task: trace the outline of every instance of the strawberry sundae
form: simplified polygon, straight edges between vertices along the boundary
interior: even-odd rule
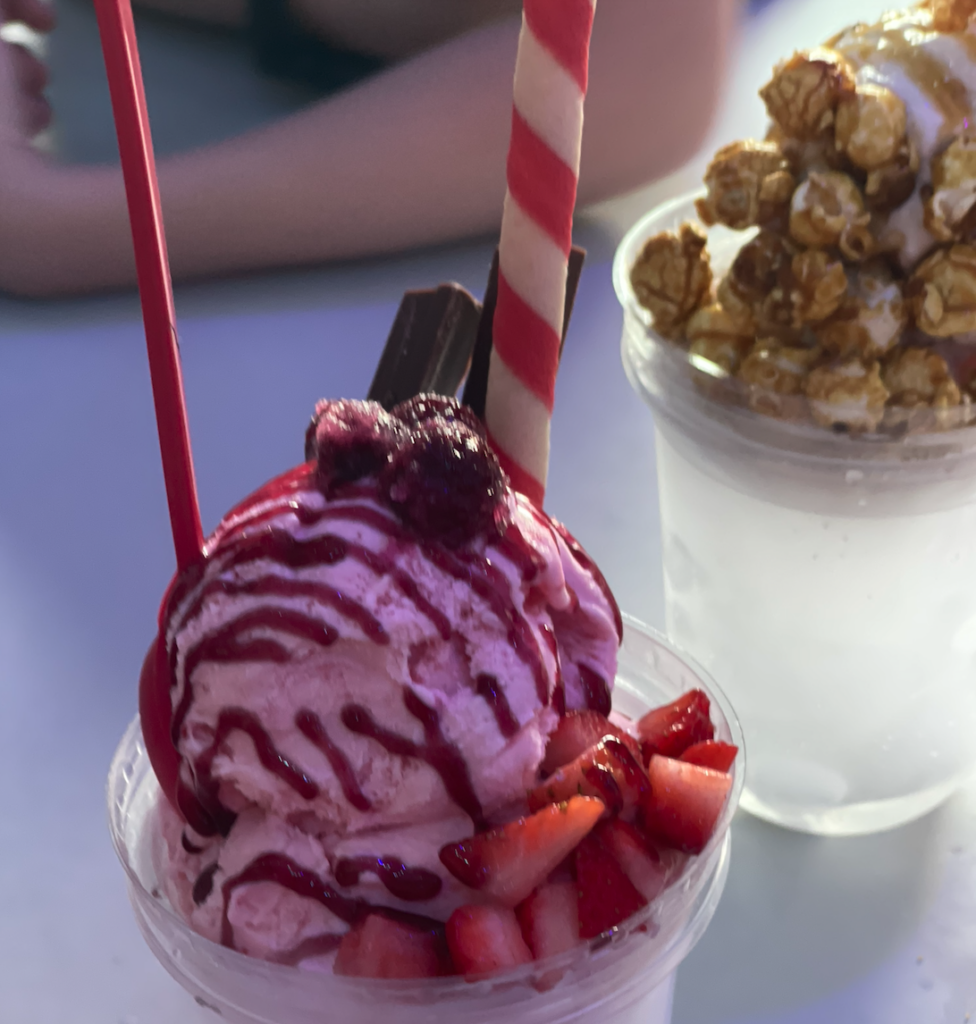
[[[162,890],[177,913],[199,934],[225,947],[278,963],[379,978],[479,975],[555,955],[611,930],[655,900],[705,846],[727,802],[736,747],[715,739],[708,699],[700,689],[633,722],[610,710],[623,622],[601,573],[564,527],[510,488],[476,416],[452,399],[421,395],[388,411],[373,402],[322,401],[307,435],[307,462],[267,484],[225,516],[195,563],[176,577],[162,605],[159,638],[142,678],[142,715],[147,744],[165,793],[156,806],[155,862]]]

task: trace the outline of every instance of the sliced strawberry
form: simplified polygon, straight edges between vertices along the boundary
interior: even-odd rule
[[[606,736],[613,736],[628,745],[635,757],[640,757],[640,747],[638,741],[608,720],[604,715],[592,710],[577,710],[569,712],[563,717],[549,738],[541,768],[544,775],[548,775],[556,769],[571,762],[586,750],[600,742]]]
[[[550,805],[531,815],[441,849],[440,860],[453,875],[470,888],[479,890],[508,907],[516,906],[538,887],[592,828],[604,812],[605,806],[600,800],[582,796],[575,796],[566,801]]]
[[[651,835],[687,853],[699,853],[707,843],[723,810],[732,782],[730,775],[697,765],[661,756],[653,756],[648,767],[650,791],[643,805],[645,827]]]
[[[714,738],[714,728],[710,719],[710,703],[706,694],[699,688],[687,692],[670,704],[654,709],[643,716],[637,723],[638,734],[641,740],[645,765],[653,754],[659,754],[669,757],[679,757],[689,746]]]
[[[524,941],[519,923],[513,910],[493,905],[465,905],[455,910],[447,921],[446,928],[447,944],[455,966],[460,973],[467,975],[479,975],[494,971],[513,968],[532,960],[532,953]]]
[[[545,883],[529,896],[516,910],[523,937],[537,960],[564,952],[576,945],[579,940],[579,924],[576,883],[571,881]]]
[[[610,819],[599,824],[593,834],[613,856],[626,875],[646,901],[650,902],[658,896],[674,877],[675,861],[669,856],[663,856],[657,846],[635,826],[619,819]]]
[[[627,745],[614,737],[606,737],[571,762],[558,769],[548,778],[528,794],[529,807],[534,810],[547,804],[564,800],[575,794],[599,797],[611,813],[633,818],[648,788],[646,773]]]
[[[343,936],[336,955],[334,970],[336,974],[351,976],[393,979],[436,977],[443,973],[441,942],[433,931],[423,931],[376,914],[372,914]]]
[[[680,760],[727,773],[734,762],[738,752],[738,746],[721,741],[707,740],[688,747],[680,756]]]
[[[589,939],[615,927],[646,905],[647,901],[635,887],[616,860],[595,835],[589,835],[581,841],[576,851],[576,862],[579,932],[580,939]]]

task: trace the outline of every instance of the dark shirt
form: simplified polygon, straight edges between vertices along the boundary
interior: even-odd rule
[[[256,61],[261,71],[274,77],[291,80],[325,93],[335,92],[358,82],[385,67],[387,63],[383,58],[333,47],[307,31],[292,14],[286,0],[249,0],[249,37]]]

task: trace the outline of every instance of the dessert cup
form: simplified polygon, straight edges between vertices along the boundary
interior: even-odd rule
[[[896,826],[923,815],[952,793],[976,763],[976,586],[976,428],[959,425],[939,432],[892,435],[837,433],[797,416],[778,418],[753,411],[741,383],[657,334],[631,288],[630,269],[648,237],[697,219],[692,195],[652,210],[629,231],[616,253],[613,282],[623,309],[622,359],[629,380],[654,413],[668,633],[717,678],[737,709],[750,745],[749,768],[741,803],[748,811],[780,825],[824,835],[864,834]],[[723,271],[742,244],[743,234],[719,227],[707,231],[713,267]]]
[[[734,784],[725,810],[704,852],[689,860],[681,877],[654,902],[613,931],[562,955],[479,981],[452,978],[403,982],[358,979],[308,971],[249,958],[197,935],[176,915],[159,893],[153,861],[154,819],[160,791],[148,761],[138,719],[132,722],[116,752],[108,778],[108,811],[113,844],[126,872],[128,891],[141,932],[163,966],[200,1003],[234,1024],[319,1024],[328,1019],[350,1024],[412,1024],[449,1020],[457,1024],[492,1024],[503,1019],[522,1024],[553,1024],[594,1019],[611,1024],[669,1024],[675,971],[709,924],[723,889],[729,865],[730,825],[742,786],[744,760],[739,725],[726,698],[700,668],[654,632],[626,616],[613,702],[616,710],[633,717],[696,686],[705,690],[711,699],[717,738],[738,744],[741,752],[733,768]]]

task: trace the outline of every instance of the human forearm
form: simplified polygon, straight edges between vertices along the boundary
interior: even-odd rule
[[[496,228],[500,218],[518,22],[512,19],[455,40],[350,91],[261,130],[160,163],[161,192],[174,275],[183,278],[357,256],[438,242]],[[692,152],[705,128],[721,71],[721,55],[735,0],[689,0],[679,5],[651,0],[601,0],[594,32],[580,190],[581,201],[590,202],[637,186],[672,169]],[[117,168],[53,168],[33,184],[35,209],[12,283],[0,260],[0,286],[38,295],[128,285],[135,279],[121,177]]]

